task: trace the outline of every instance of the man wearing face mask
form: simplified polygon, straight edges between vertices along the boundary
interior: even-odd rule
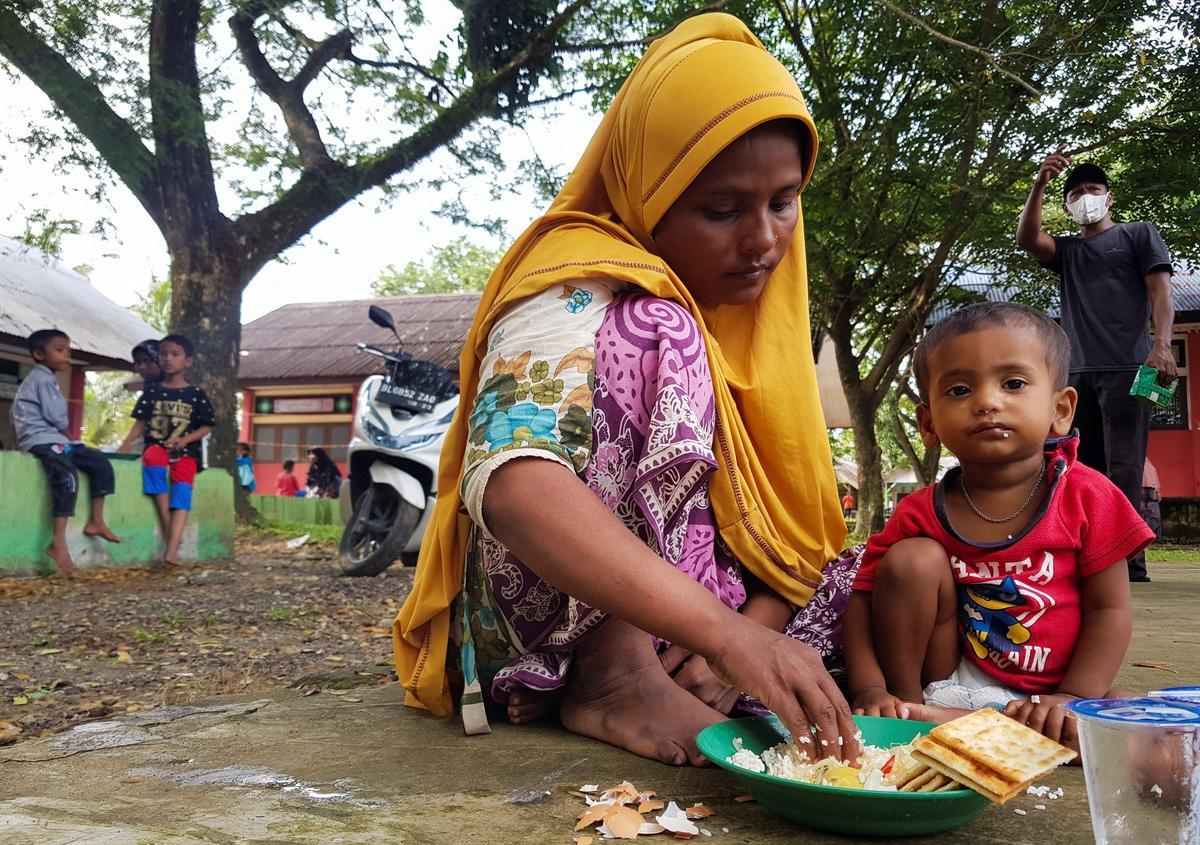
[[[1128,395],[1137,368],[1143,362],[1159,371],[1160,382],[1167,383],[1177,375],[1171,345],[1174,320],[1170,256],[1155,225],[1144,222],[1115,223],[1108,214],[1114,200],[1104,170],[1092,163],[1081,163],[1070,170],[1063,189],[1064,209],[1080,227],[1079,235],[1051,236],[1042,230],[1042,208],[1046,186],[1073,162],[1061,146],[1043,161],[1018,223],[1017,243],[1060,278],[1061,322],[1071,342],[1070,384],[1080,393],[1074,422],[1080,433],[1078,460],[1106,474],[1136,508],[1140,503],[1140,488],[1149,430],[1149,405]],[[1128,561],[1130,581],[1148,581],[1144,553]],[[1147,329],[1153,323],[1153,343]]]

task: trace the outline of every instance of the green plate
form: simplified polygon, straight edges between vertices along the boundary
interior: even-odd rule
[[[702,753],[716,765],[732,773],[763,806],[788,819],[810,827],[846,834],[874,836],[902,836],[937,833],[962,826],[979,814],[989,803],[986,798],[968,789],[936,793],[909,793],[857,790],[809,784],[749,771],[726,761],[734,752],[733,740],[740,737],[743,747],[757,753],[791,738],[777,718],[764,716],[732,720],[709,726],[698,735],[697,742]],[[855,720],[867,744],[883,747],[905,744],[935,727],[932,723],[856,715]]]

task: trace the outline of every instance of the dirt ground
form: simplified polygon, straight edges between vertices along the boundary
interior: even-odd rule
[[[0,579],[0,745],[57,732],[91,720],[224,694],[287,686],[353,700],[354,688],[392,681],[390,623],[411,586],[412,572],[398,564],[378,578],[340,578],[335,549],[307,545],[289,551],[284,539],[250,531],[239,535],[234,560],[177,568],[86,571],[70,579]]]

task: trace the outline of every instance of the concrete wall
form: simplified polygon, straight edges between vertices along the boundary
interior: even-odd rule
[[[123,541],[117,545],[81,535],[90,507],[90,486],[82,474],[75,518],[68,523],[68,544],[76,564],[82,568],[98,568],[147,565],[161,559],[163,544],[153,501],[142,493],[141,466],[138,460],[113,459],[117,491],[106,499],[105,516],[110,527]],[[0,577],[24,573],[46,574],[54,571],[54,565],[43,553],[51,538],[50,491],[40,463],[30,455],[7,450],[0,453]],[[229,472],[210,468],[197,476],[192,508],[180,552],[183,561],[212,560],[233,554],[234,525],[233,486]]]
[[[265,520],[315,525],[341,525],[338,499],[317,499],[263,495],[251,495],[249,499],[251,504]]]

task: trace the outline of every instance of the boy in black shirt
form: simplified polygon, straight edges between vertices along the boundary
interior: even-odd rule
[[[163,560],[170,565],[177,565],[179,548],[190,509],[194,480],[203,463],[202,441],[214,424],[214,414],[210,401],[202,389],[187,382],[185,376],[194,359],[194,347],[190,340],[182,335],[170,334],[159,341],[159,367],[163,376],[160,383],[147,383],[132,412],[135,423],[121,448],[125,452],[138,437],[144,438],[143,467],[143,488],[145,493],[154,497],[166,544]]]

